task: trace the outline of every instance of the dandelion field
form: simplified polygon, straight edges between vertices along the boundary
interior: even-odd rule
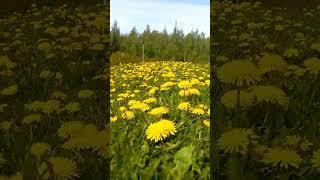
[[[108,79],[108,65],[105,59],[108,30],[109,10],[100,5],[95,6],[77,7],[62,4],[57,7],[41,6],[33,5],[31,9],[23,13],[14,13],[0,18],[0,149],[0,179],[104,179],[108,177],[108,134],[106,121],[107,117],[106,100],[108,96],[104,87]]]
[[[214,164],[214,178],[225,179],[306,179],[311,180],[320,178],[319,116],[320,101],[319,96],[320,46],[319,39],[320,35],[319,26],[320,6],[316,6],[312,9],[301,9],[301,12],[291,13],[283,8],[265,8],[260,2],[254,3],[245,2],[237,4],[223,1],[215,3],[211,2],[211,43],[212,103],[213,107],[212,116],[212,124],[214,131],[212,156],[211,160]]]
[[[128,63],[111,66],[110,87],[110,99],[111,143],[110,147],[111,159],[110,165],[111,171],[111,179],[209,179],[210,167],[209,151],[210,139],[209,103],[210,99],[209,86],[209,64],[201,65],[189,62],[159,61],[154,62],[136,63]]]

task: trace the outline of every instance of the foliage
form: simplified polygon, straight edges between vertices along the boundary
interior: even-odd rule
[[[106,84],[108,65],[105,59],[108,27],[109,15],[105,8],[98,4],[94,6],[83,6],[79,5],[75,8],[67,5],[62,5],[56,8],[45,6],[40,8],[35,5],[25,13],[14,13],[0,20],[0,79],[1,83],[0,104],[0,179],[105,179],[108,174],[108,133],[106,121],[107,108],[105,102],[108,97],[102,84]]]
[[[199,33],[198,30],[186,34],[176,26],[174,28],[172,34],[169,34],[165,28],[162,33],[155,30],[151,32],[149,24],[146,28],[143,33],[139,33],[135,27],[131,31],[129,34],[121,34],[117,22],[114,22],[110,32],[111,44],[111,52],[121,51],[122,52],[133,56],[142,57],[142,41],[144,42],[145,50],[145,58],[174,59],[180,61],[195,61],[208,62],[210,49],[209,48],[209,38],[205,37],[205,33]]]
[[[110,91],[111,103],[110,122],[111,120],[111,179],[209,179],[209,126],[208,121],[210,112],[208,111],[209,105],[209,64],[196,64],[188,62],[162,61],[138,63],[129,63],[116,65],[111,67]]]
[[[280,8],[267,9],[260,3],[250,3],[246,2],[235,4],[228,2],[222,2],[212,5],[211,23],[212,35],[211,47],[212,51],[211,63],[215,65],[212,70],[212,102],[214,109],[213,117],[214,139],[212,151],[215,177],[219,178],[254,179],[319,179],[320,175],[318,167],[319,161],[318,157],[319,141],[319,90],[320,86],[319,81],[320,53],[319,48],[320,6],[316,6],[312,9],[304,9],[302,13],[293,15],[284,9]],[[255,134],[253,138],[246,132],[251,132]]]

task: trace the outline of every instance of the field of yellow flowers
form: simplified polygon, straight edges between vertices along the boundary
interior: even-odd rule
[[[210,123],[209,118],[210,114],[209,107],[210,98],[209,87],[210,83],[209,64],[197,64],[189,62],[159,61],[154,62],[138,63],[128,63],[117,65],[111,67],[110,85],[111,113],[110,111],[111,129],[111,143],[110,147],[111,155],[111,179],[208,179],[210,170],[209,148],[210,142]]]
[[[277,8],[267,9],[260,3],[248,3],[234,4],[227,2],[222,2],[213,7],[214,11],[211,18],[212,39],[211,43],[213,71],[213,88],[212,93],[214,112],[213,117],[214,139],[213,156],[215,178],[230,179],[244,179],[248,180],[263,179],[269,180],[278,179],[285,180],[305,179],[312,180],[320,178],[320,112],[320,86],[319,82],[320,62],[320,6],[316,6],[312,9],[303,9],[299,12],[293,12],[285,9]]]
[[[100,5],[92,7],[71,7],[67,5],[63,5],[56,7],[38,7],[34,4],[31,9],[24,13],[13,13],[0,19],[0,138],[0,179],[28,179],[32,180],[45,179],[105,179],[109,175],[108,168],[108,132],[105,125],[106,104],[107,94],[103,88],[108,80],[107,65],[105,58],[109,15],[107,10]]]

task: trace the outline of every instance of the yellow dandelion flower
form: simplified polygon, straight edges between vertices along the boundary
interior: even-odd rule
[[[110,121],[113,122],[117,121],[118,117],[117,119],[117,116],[112,116],[114,117],[110,117]]]
[[[257,99],[258,104],[259,103],[264,102],[274,103],[277,103],[281,105],[286,108],[289,102],[289,99],[283,90],[279,88],[269,85],[265,86],[255,86],[251,88],[251,91]]]
[[[81,121],[68,121],[70,122],[66,122],[62,124],[58,130],[58,136],[62,138],[67,138],[71,136],[72,137],[78,135],[81,131],[83,129],[84,125]]]
[[[204,115],[205,113],[205,111],[201,108],[192,108],[191,111],[192,114],[199,115]]]
[[[291,57],[295,57],[299,56],[299,52],[298,49],[294,48],[290,48],[288,49],[284,52],[283,56],[286,57],[290,58]]]
[[[151,140],[152,141],[157,142],[166,138],[171,135],[175,135],[175,134],[177,131],[174,123],[171,121],[164,119],[161,120],[155,123],[150,124],[147,129],[145,133],[146,133],[147,139]]]
[[[188,95],[198,95],[199,96],[200,95],[200,91],[198,89],[194,88],[191,88],[186,91],[188,91]]]
[[[157,87],[152,87],[149,91],[149,95],[154,95],[157,90],[159,90],[159,88]]]
[[[5,67],[8,69],[12,69],[12,68],[16,67],[16,63],[12,62],[9,58],[8,56],[0,56],[0,67],[4,66]]]
[[[16,85],[12,85],[8,87],[3,89],[1,92],[1,95],[8,96],[15,95],[16,94],[18,90],[18,86]]]
[[[79,103],[77,102],[71,102],[69,103],[65,106],[65,110],[69,112],[75,112],[80,110],[81,108]]]
[[[78,170],[75,162],[69,159],[61,157],[53,157],[48,160],[52,166],[53,176],[56,179],[73,179],[77,177],[79,177],[79,172]]]
[[[145,111],[149,110],[149,105],[145,103],[141,103],[140,101],[136,101],[138,102],[130,103],[131,104],[129,108],[129,109],[138,110],[145,112]]]
[[[22,123],[27,124],[31,124],[35,122],[40,122],[41,120],[41,114],[35,113],[31,114],[29,114],[29,115],[23,118]]]
[[[126,107],[122,106],[119,108],[119,112],[120,111],[122,112],[126,110]]]
[[[278,167],[288,169],[289,165],[290,166],[297,168],[299,167],[302,161],[302,160],[299,154],[293,150],[289,149],[282,148],[276,147],[278,148],[274,148],[270,149],[267,153],[266,152],[263,156],[262,162],[266,163],[264,164],[269,164],[274,167]]]
[[[208,127],[210,127],[210,120],[203,120],[204,125]]]
[[[168,113],[169,111],[170,110],[166,107],[159,107],[155,108],[148,112],[148,114],[156,116],[161,116]]]
[[[287,64],[286,63],[281,56],[272,54],[267,54],[263,56],[258,63],[258,66],[260,70],[264,73],[266,73],[272,71],[283,71],[286,67]]]
[[[169,72],[165,74],[160,75],[163,77],[168,78],[172,78],[176,77],[175,73],[171,72]]]
[[[157,99],[152,97],[144,100],[143,99],[143,103],[145,103],[149,104],[157,102]]]
[[[66,97],[66,95],[61,91],[54,91],[52,95],[51,96],[52,98],[64,100]]]
[[[182,102],[178,105],[178,109],[180,110],[187,111],[191,106],[189,102]]]
[[[129,120],[133,119],[135,117],[134,112],[130,111],[125,111],[124,113],[123,111],[122,118]]]
[[[304,61],[304,66],[306,67],[307,71],[308,71],[314,75],[317,76],[320,70],[320,59],[316,58],[311,58]]]
[[[205,84],[208,86],[210,86],[210,80],[205,80]]]
[[[235,60],[225,64],[219,69],[218,74],[219,79],[223,82],[233,84],[240,86],[254,84],[260,80],[261,73],[260,75],[259,71],[251,62],[242,60]]]
[[[39,105],[40,111],[46,114],[51,114],[51,113],[60,111],[60,101],[58,100],[49,100],[45,102],[40,102]]]
[[[184,80],[182,82],[181,80],[178,84],[178,87],[182,89],[187,89],[192,87],[192,83],[190,81]]]
[[[38,158],[39,158],[45,153],[49,150],[50,146],[49,144],[40,142],[36,142],[38,143],[33,143],[31,147],[30,152],[32,155]]]
[[[90,98],[91,97],[95,94],[94,91],[88,89],[86,90],[82,90],[78,92],[78,97],[82,99]]]
[[[218,140],[218,148],[224,152],[225,153],[235,153],[246,154],[248,150],[248,146],[250,143],[255,144],[257,136],[253,133],[253,131],[249,129],[236,128],[229,131],[223,133],[221,137]]]
[[[40,78],[43,79],[48,79],[53,76],[53,73],[49,70],[45,70],[40,73]]]

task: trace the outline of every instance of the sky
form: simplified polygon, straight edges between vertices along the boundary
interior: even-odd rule
[[[129,33],[135,26],[139,33],[143,31],[148,23],[151,30],[163,31],[164,28],[166,28],[168,33],[172,32],[176,21],[178,29],[183,29],[184,35],[194,30],[198,29],[199,32],[204,32],[208,38],[210,31],[210,0],[111,0],[111,13],[110,22],[112,26],[116,19],[121,33],[125,34]]]

